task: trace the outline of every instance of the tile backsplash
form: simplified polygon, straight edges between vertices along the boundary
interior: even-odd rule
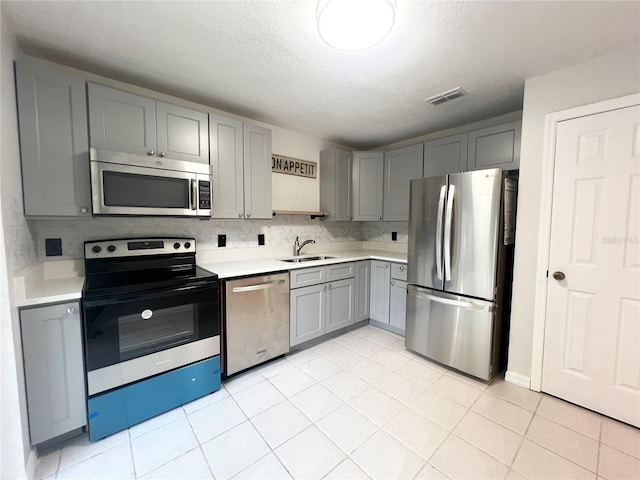
[[[327,243],[361,241],[391,242],[391,232],[397,232],[397,244],[407,243],[408,222],[329,222],[298,215],[277,215],[271,220],[201,220],[189,218],[143,217],[95,217],[90,219],[68,220],[29,220],[30,226],[36,237],[39,261],[83,258],[83,241],[90,240],[152,236],[195,237],[199,251],[217,249],[217,235],[222,234],[226,235],[226,248],[232,249],[258,246],[258,234],[265,234],[265,246],[292,246],[296,236],[300,236],[300,241],[311,238],[320,243]],[[53,257],[45,257],[45,238],[61,238],[63,256]]]

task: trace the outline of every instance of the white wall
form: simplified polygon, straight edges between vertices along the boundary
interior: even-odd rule
[[[548,113],[635,93],[640,92],[640,46],[635,46],[619,50],[584,63],[567,67],[540,77],[530,79],[525,82],[521,147],[520,174],[513,294],[508,364],[508,372],[530,378],[531,368],[532,337],[537,258],[541,189],[541,160],[543,156],[545,117]]]
[[[272,133],[272,152],[275,154],[315,162],[318,166],[316,170],[317,174],[315,179],[275,173],[272,174],[272,209],[277,210],[319,211],[319,152],[327,148],[332,144],[318,138],[278,127],[270,126]]]
[[[35,245],[23,214],[17,124],[13,69],[13,61],[18,51],[15,37],[2,11],[3,4],[0,8],[1,53],[0,100],[0,210],[1,214],[0,229],[0,363],[1,367],[0,412],[0,479],[11,479],[26,478],[26,463],[30,452],[21,351],[19,322],[10,280],[13,271],[35,260]]]

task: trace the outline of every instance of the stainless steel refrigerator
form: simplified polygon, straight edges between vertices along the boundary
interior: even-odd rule
[[[505,183],[501,169],[484,170],[411,180],[410,189],[407,314],[405,344],[407,348],[440,363],[484,380],[490,380],[501,368],[505,340],[503,320],[506,300],[510,293],[510,247],[504,244],[512,242],[511,230],[514,222],[515,195],[503,195]]]

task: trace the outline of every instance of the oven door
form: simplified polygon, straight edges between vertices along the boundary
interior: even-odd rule
[[[210,191],[210,176],[205,174],[102,162],[91,161],[92,205],[94,214],[118,215],[122,214],[137,215],[192,216],[210,216],[210,200],[206,196]]]
[[[114,297],[95,299],[83,299],[85,351],[89,394],[92,395],[219,354],[220,314],[220,292],[219,281],[210,283],[184,286],[170,290],[165,289],[137,294],[127,294]]]

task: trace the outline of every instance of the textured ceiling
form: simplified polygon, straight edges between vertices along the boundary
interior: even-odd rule
[[[2,1],[2,8],[26,52],[124,81],[135,83],[264,122],[304,132],[357,148],[371,148],[522,108],[524,80],[640,42],[640,2],[436,2],[397,0],[396,22],[389,36],[377,46],[362,52],[342,52],[327,46],[318,37],[315,22],[316,1],[294,1],[169,1],[118,2],[84,1]],[[458,86],[464,87],[469,96],[435,107],[423,102],[425,98]]]

